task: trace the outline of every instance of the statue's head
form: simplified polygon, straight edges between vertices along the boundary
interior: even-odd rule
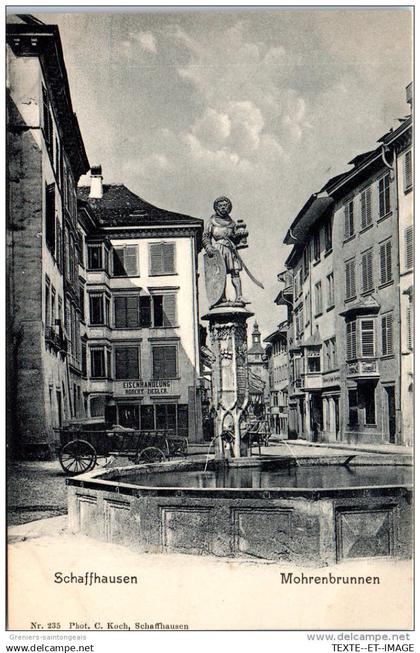
[[[213,207],[216,213],[224,218],[226,215],[229,215],[232,209],[232,204],[229,198],[222,196],[216,199],[213,204]]]

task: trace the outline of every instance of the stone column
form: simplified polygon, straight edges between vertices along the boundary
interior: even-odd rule
[[[247,332],[247,320],[254,314],[244,308],[239,306],[216,306],[202,318],[209,321],[210,340],[212,352],[215,358],[212,369],[212,402],[216,412],[215,422],[216,448],[216,457],[220,459],[223,455],[223,449],[220,437],[221,432],[228,427],[233,430],[235,438],[233,446],[233,454],[235,458],[241,456],[240,445],[240,424],[243,412],[248,402]]]

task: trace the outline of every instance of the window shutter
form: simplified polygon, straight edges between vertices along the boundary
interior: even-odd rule
[[[393,353],[393,317],[391,313],[382,317],[382,355],[388,355]]]
[[[172,346],[168,347],[165,347],[165,378],[176,378],[176,350],[177,352],[176,346]]]
[[[124,255],[124,262],[126,274],[129,276],[138,276],[138,245],[130,245],[125,247]]]
[[[367,188],[366,190],[362,192],[361,197],[361,228],[364,229],[372,223],[371,200],[371,188]]]
[[[405,260],[406,268],[409,269],[413,267],[413,258],[414,254],[413,243],[413,225],[407,227],[405,231],[405,255],[406,253]]]
[[[127,378],[132,379],[139,379],[139,364],[138,347],[131,347],[126,349],[127,355]]]
[[[346,341],[347,349],[347,359],[351,360],[352,359],[356,358],[356,323],[357,322],[353,321],[348,323],[346,328],[347,334],[347,343]]]
[[[164,377],[164,362],[165,348],[163,347],[157,346],[153,348],[153,379],[159,379]]]
[[[372,251],[367,251],[362,256],[362,284],[363,292],[370,291],[373,287],[373,278],[372,255]]]
[[[126,349],[118,348],[115,351],[115,373],[116,379],[121,379],[125,378],[126,366]]]
[[[404,174],[405,186],[405,190],[408,190],[412,185],[412,151],[410,150],[410,151],[406,152],[404,159]]]
[[[137,296],[130,296],[126,298],[127,306],[127,328],[139,327],[139,300]]]
[[[164,326],[176,326],[176,294],[167,295],[163,295],[163,318]]]
[[[413,346],[412,339],[412,306],[410,303],[407,308],[407,314],[406,312],[407,320],[407,345],[409,350],[412,350],[412,344]]]
[[[386,283],[392,279],[392,245],[390,240],[385,243],[381,244],[380,249],[380,264],[381,284]]]
[[[384,194],[385,196],[384,185],[384,178],[383,178],[379,180],[379,215],[381,216],[385,215],[385,201]]]
[[[149,328],[151,325],[151,296],[140,296],[140,326],[143,328]]]
[[[174,243],[162,243],[163,272],[169,274],[175,272],[175,247]]]
[[[116,296],[114,300],[114,322],[116,328],[122,328],[126,326],[126,321],[127,317],[126,312],[126,297],[120,297]]]
[[[355,263],[354,259],[347,262],[346,265],[346,298],[348,299],[355,296],[356,292],[355,287]]]
[[[159,243],[150,244],[150,267],[151,275],[157,275],[162,274],[162,245]]]
[[[113,276],[126,276],[126,270],[124,264],[124,248],[117,247],[113,249]]]

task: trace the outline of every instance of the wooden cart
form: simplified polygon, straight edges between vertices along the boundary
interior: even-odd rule
[[[121,427],[114,427],[103,431],[64,429],[59,430],[60,439],[59,460],[62,468],[67,475],[77,475],[93,470],[99,459],[105,459],[111,456],[124,456],[136,464],[164,461],[176,456],[186,456],[188,452],[188,441],[186,437],[176,436],[173,431],[165,430],[153,430],[143,431],[128,429]]]

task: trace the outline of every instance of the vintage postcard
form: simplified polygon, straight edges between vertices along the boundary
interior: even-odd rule
[[[204,630],[349,631],[397,631],[361,648],[339,649],[340,637],[328,644],[330,651],[407,651],[413,623],[414,261],[413,178],[413,7],[401,6],[144,7],[8,7],[6,14],[7,159],[6,163],[7,323],[7,628],[42,642],[59,637],[84,652],[89,633]]]

